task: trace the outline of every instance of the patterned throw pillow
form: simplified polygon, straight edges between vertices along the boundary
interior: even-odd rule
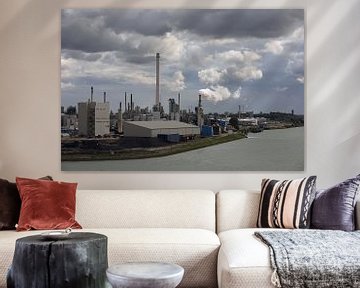
[[[257,223],[257,227],[268,228],[286,228],[290,229],[297,228],[308,228],[310,224],[310,207],[315,195],[316,176],[312,176],[301,179],[287,180],[282,181],[267,179],[263,179],[261,187],[261,195]]]

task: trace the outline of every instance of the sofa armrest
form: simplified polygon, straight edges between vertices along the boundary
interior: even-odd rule
[[[356,203],[355,212],[355,228],[356,230],[360,230],[360,199],[358,199]]]

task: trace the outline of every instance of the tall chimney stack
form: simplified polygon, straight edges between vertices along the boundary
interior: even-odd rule
[[[125,112],[127,112],[127,94],[125,91],[125,103],[124,104],[125,108]]]
[[[131,97],[130,108],[132,112],[133,110],[133,95],[131,92]]]
[[[180,111],[180,93],[178,93],[178,103],[179,113]]]
[[[92,103],[93,101],[93,86],[91,86],[91,99],[90,97]]]
[[[196,111],[197,113],[197,123],[201,130],[201,126],[202,127],[204,123],[203,114],[203,109],[201,105],[201,94],[199,94],[199,101],[198,106]]]
[[[156,101],[155,103],[159,110],[160,103],[159,86],[159,80],[160,76],[159,74],[160,58],[160,54],[158,53],[156,53]]]
[[[123,132],[123,122],[122,107],[122,102],[120,101],[119,109],[118,114],[117,124],[118,132],[121,133]]]
[[[103,95],[105,96],[103,96],[104,100],[104,103],[106,103],[106,93],[105,91]]]

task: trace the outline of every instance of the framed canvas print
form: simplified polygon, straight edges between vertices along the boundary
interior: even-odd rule
[[[63,171],[303,171],[304,165],[304,9],[63,9],[61,20],[61,166]]]

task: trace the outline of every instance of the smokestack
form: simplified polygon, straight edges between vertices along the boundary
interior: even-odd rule
[[[160,55],[159,53],[156,53],[156,101],[155,103],[158,108],[161,108],[159,107],[160,103],[159,86],[159,78],[161,77],[159,77]]]
[[[92,103],[93,101],[93,86],[91,86],[91,99],[90,97]]]
[[[178,109],[179,111],[177,112],[180,112],[180,93],[178,93]]]
[[[106,103],[106,93],[105,91],[103,95],[105,96],[103,96],[104,100],[104,103]]]
[[[200,128],[200,130],[202,126],[204,121],[203,116],[203,110],[201,104],[201,94],[199,94],[199,101],[198,106],[196,111],[197,115],[197,123]]]
[[[133,95],[131,92],[131,100],[130,104],[131,102],[130,107],[131,111],[133,111]]]
[[[127,112],[127,94],[125,91],[125,105],[124,103],[125,108],[125,112]]]
[[[122,122],[123,118],[122,107],[122,102],[120,101],[119,109],[118,113],[117,126],[118,132],[121,133],[123,132],[123,120]]]

